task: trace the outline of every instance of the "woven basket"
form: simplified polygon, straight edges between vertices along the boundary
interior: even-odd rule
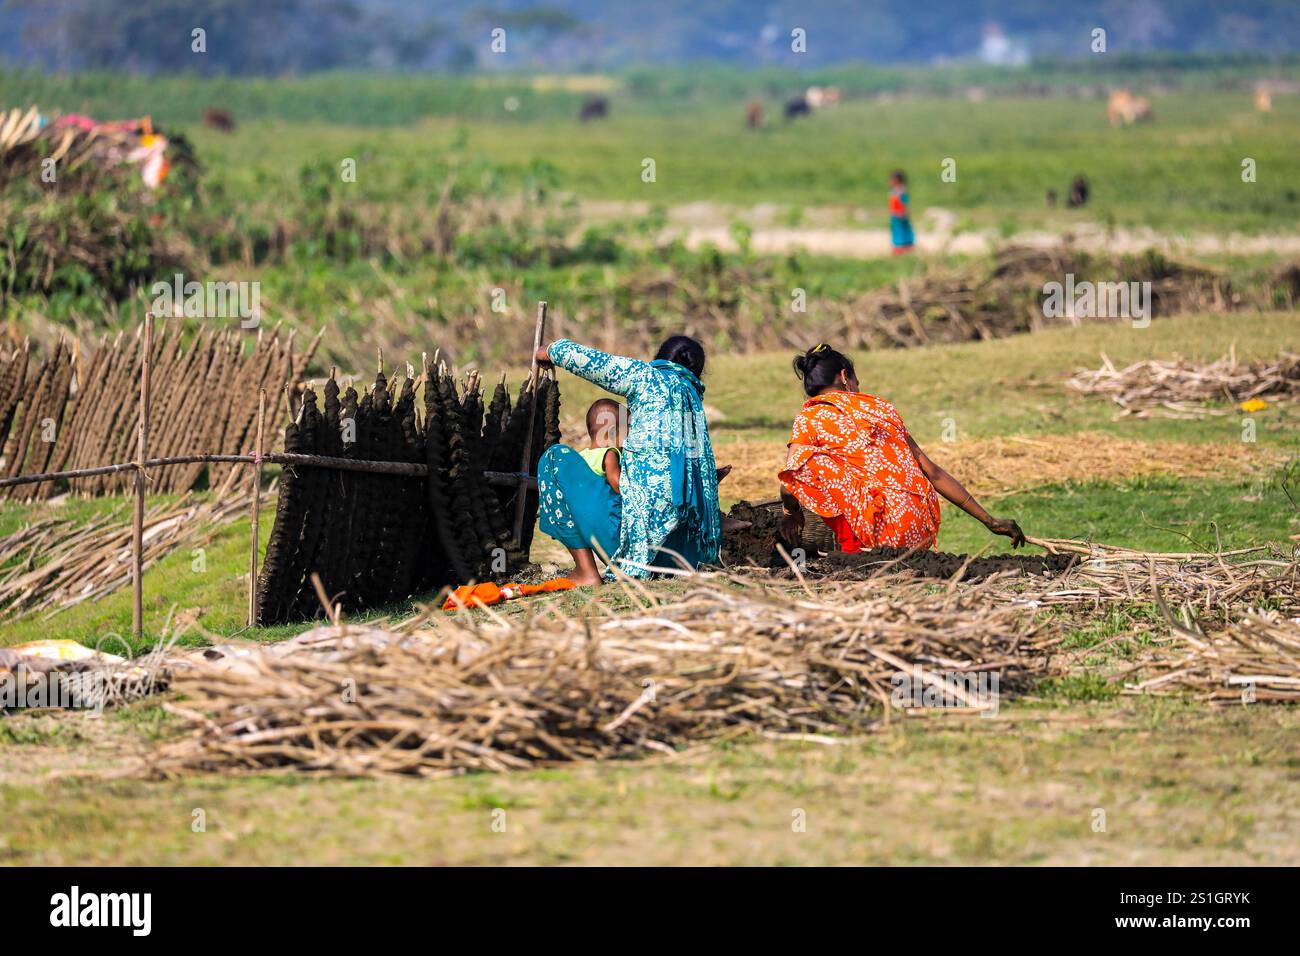
[[[838,552],[840,548],[837,538],[821,517],[811,510],[803,508],[804,518],[803,543],[822,553]],[[767,509],[779,517],[782,513],[783,507],[780,498],[757,503],[755,507]]]

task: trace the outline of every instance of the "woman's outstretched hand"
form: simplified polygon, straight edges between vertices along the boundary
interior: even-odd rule
[[[1019,548],[1026,543],[1025,535],[1017,523],[1011,519],[1002,519],[990,517],[986,525],[989,531],[998,535],[1006,536],[1012,539],[1012,548]]]
[[[549,367],[552,363],[549,354],[549,345],[539,348],[535,354],[535,359],[540,366],[545,367]]]

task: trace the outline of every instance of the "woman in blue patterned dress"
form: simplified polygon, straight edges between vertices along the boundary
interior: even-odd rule
[[[629,423],[623,450],[620,486],[622,509],[617,548],[604,575],[612,581],[615,567],[632,577],[649,578],[653,567],[681,567],[675,552],[692,567],[718,562],[722,523],[718,498],[718,475],[702,404],[705,355],[701,344],[685,336],[674,336],[665,341],[652,362],[611,355],[568,340],[558,340],[537,352],[538,362],[557,366],[627,400]],[[574,529],[576,516],[565,493],[563,472],[557,467],[560,446],[551,448],[538,466],[541,529],[569,546],[579,564],[572,578],[579,584],[598,584],[600,579],[588,550],[585,561],[571,542],[565,540],[566,529]]]

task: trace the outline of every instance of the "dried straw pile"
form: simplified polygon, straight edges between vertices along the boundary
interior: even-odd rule
[[[166,705],[192,722],[196,732],[158,752],[151,769],[160,775],[192,770],[248,771],[285,768],[341,774],[409,773],[430,776],[473,770],[507,770],[554,762],[631,756],[748,734],[807,739],[870,729],[889,705],[892,674],[912,667],[924,682],[938,681],[935,670],[997,670],[1005,690],[1048,665],[1038,648],[1039,631],[1026,614],[974,592],[934,594],[919,586],[886,579],[867,585],[841,585],[829,591],[779,591],[756,579],[703,575],[690,581],[684,594],[625,584],[632,611],[616,616],[558,616],[510,621],[489,611],[441,619],[435,629],[405,633],[322,627],[291,650],[265,648],[231,661],[200,658],[174,670],[173,683],[186,702]]]
[[[1105,605],[1133,606],[1148,600],[1155,602],[1163,619],[1161,624],[1136,623],[1132,632],[1114,640],[1132,641],[1141,635],[1154,640],[1154,646],[1129,667],[1108,677],[1114,683],[1124,683],[1125,693],[1190,693],[1205,701],[1241,703],[1244,689],[1249,689],[1252,701],[1300,701],[1300,556],[1280,557],[1261,547],[1218,553],[1149,553],[1120,548],[1063,541],[1040,542],[1055,551],[1076,553],[1083,559],[1067,582],[1032,595],[1023,594],[1016,600],[1037,610],[1052,607],[1064,616],[1084,620]],[[1073,665],[1081,654],[1066,659],[1065,666]]]
[[[91,130],[72,124],[49,123],[35,105],[25,109],[0,110],[0,190],[19,180],[40,180],[46,159],[58,163],[58,181],[61,186],[89,189],[105,178],[139,178],[138,167],[126,161],[127,155],[141,144],[142,133],[155,130],[147,120],[97,124]],[[188,172],[197,168],[192,149],[184,136],[168,135],[173,145],[168,152],[169,161]]]
[[[1067,387],[1083,394],[1108,397],[1122,408],[1121,416],[1144,418],[1155,416],[1184,419],[1233,413],[1233,408],[1210,408],[1209,403],[1235,405],[1256,398],[1271,402],[1290,400],[1300,395],[1300,355],[1284,353],[1274,360],[1240,364],[1233,353],[1212,363],[1199,365],[1182,359],[1169,361],[1147,360],[1117,369],[1107,356],[1102,355],[1103,365],[1096,370],[1080,370],[1066,383]]]
[[[940,672],[998,672],[1000,692],[1018,692],[1034,678],[1063,673],[1079,663],[1065,622],[1088,619],[1105,606],[1159,602],[1169,625],[1149,624],[1157,649],[1110,678],[1135,693],[1192,692],[1211,700],[1239,699],[1242,682],[1250,680],[1260,701],[1294,700],[1300,684],[1300,623],[1284,616],[1300,614],[1300,565],[1252,550],[1226,554],[1152,554],[1053,540],[1048,549],[1082,559],[1060,579],[998,577],[973,585],[951,581],[945,588],[892,573],[865,581],[779,581],[768,575],[698,575],[671,589],[629,582],[573,615],[561,613],[575,595],[538,599],[525,615],[503,615],[492,609],[431,617],[428,611],[395,630],[328,625],[278,646],[210,649],[167,661],[172,685],[184,699],[165,705],[190,723],[192,734],[162,746],[146,764],[150,774],[288,769],[342,775],[413,774],[435,776],[474,770],[502,771],[567,761],[636,756],[746,735],[833,743],[842,735],[869,731],[895,714],[890,696],[899,673],[962,697]],[[1264,602],[1283,609],[1261,615],[1232,609]]]
[[[1092,606],[1150,600],[1181,611],[1184,620],[1201,620],[1219,628],[1227,625],[1237,609],[1269,605],[1293,615],[1300,614],[1300,556],[1279,557],[1263,547],[1217,552],[1147,552],[1119,547],[1054,539],[1029,539],[1055,553],[1076,553],[1083,559],[1067,580],[1033,595],[1034,607]]]
[[[1249,443],[1217,444],[1129,439],[1094,431],[966,439],[952,443],[922,443],[939,463],[959,478],[980,499],[1002,497],[1050,484],[1089,481],[1117,481],[1141,475],[1162,475],[1201,478],[1271,470],[1285,457],[1269,446]],[[717,447],[718,463],[734,465],[723,487],[728,497],[758,502],[770,498],[777,488],[776,474],[785,466],[786,446],[775,442],[739,441]],[[585,441],[585,427],[580,434]]]
[[[852,349],[889,349],[999,338],[1070,323],[1070,318],[1044,316],[1045,283],[1063,282],[1068,272],[1082,280],[1151,282],[1152,315],[1160,317],[1193,311],[1293,307],[1295,299],[1285,292],[1295,281],[1284,276],[1258,276],[1236,289],[1222,273],[1193,264],[1169,260],[1156,251],[1134,256],[1094,256],[1065,244],[1047,249],[1007,246],[988,258],[956,268],[941,267],[859,295],[809,300],[806,313],[790,321],[790,283],[761,262],[704,258],[696,264],[661,264],[636,270],[607,289],[579,298],[568,311],[557,310],[554,316],[556,336],[569,335],[622,354],[652,353],[665,336],[682,331],[703,341],[708,349],[737,353],[807,348],[821,340]],[[480,317],[466,316],[461,323],[483,353],[501,349],[501,329]],[[527,349],[521,329],[520,339],[509,343],[511,349]],[[1076,318],[1073,322],[1122,321]]]
[[[1143,669],[1153,675],[1126,689],[1133,693],[1165,694],[1190,692],[1199,698],[1216,703],[1237,704],[1263,701],[1300,703],[1300,618],[1287,618],[1276,612],[1251,612],[1219,633],[1208,635],[1198,628],[1176,627],[1177,643]]]

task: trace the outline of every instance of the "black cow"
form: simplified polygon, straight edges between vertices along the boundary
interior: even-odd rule
[[[802,115],[804,116],[811,115],[811,107],[805,96],[800,95],[787,101],[784,108],[784,116],[787,121]]]
[[[1087,179],[1084,175],[1080,174],[1073,179],[1066,205],[1070,208],[1078,208],[1086,205],[1089,197],[1089,184]]]
[[[583,103],[579,115],[580,121],[585,122],[590,120],[607,118],[609,114],[609,103],[607,97],[596,95],[588,97]]]

